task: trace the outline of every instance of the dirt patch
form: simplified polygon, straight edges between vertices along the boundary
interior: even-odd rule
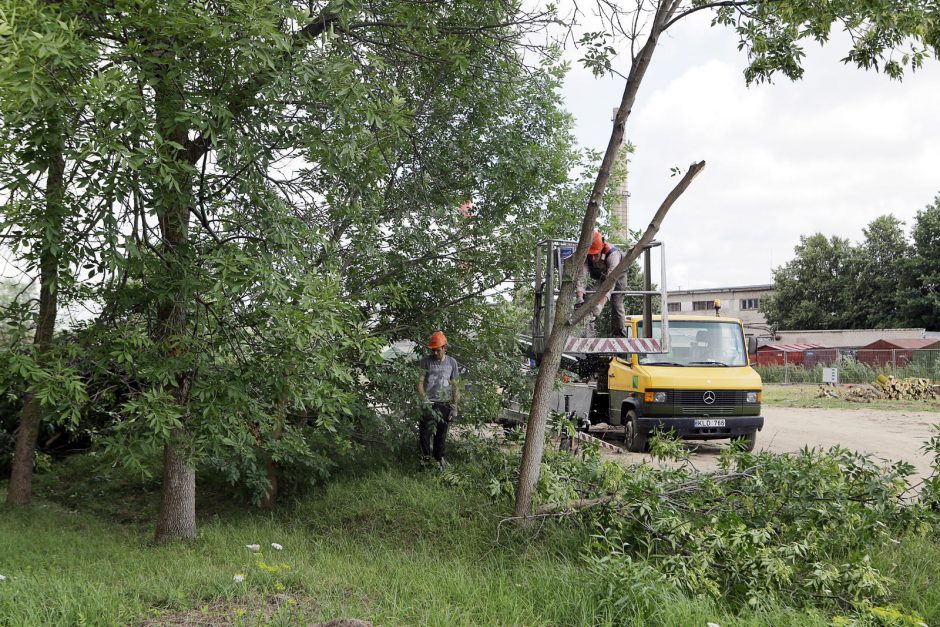
[[[254,598],[231,600],[219,600],[203,603],[195,607],[183,610],[166,611],[157,609],[153,610],[154,616],[139,623],[139,627],[222,627],[279,624],[288,625],[300,625],[312,627],[372,627],[372,623],[364,620],[345,618],[334,619],[327,622],[315,622],[304,618],[316,614],[316,605],[310,601],[299,601],[285,594],[276,594],[265,598]]]
[[[863,409],[844,410],[840,409],[764,407],[762,412],[765,419],[765,427],[758,434],[756,451],[765,450],[778,453],[794,453],[806,446],[828,448],[837,444],[851,450],[870,454],[879,459],[908,462],[915,467],[918,476],[927,478],[931,473],[931,459],[920,450],[926,440],[936,434],[931,425],[940,423],[940,412],[882,411]],[[697,470],[716,470],[720,450],[728,445],[727,441],[700,442],[690,441],[688,445],[693,454],[691,460]],[[605,451],[604,455],[628,464],[653,463],[648,454],[631,453],[624,450],[621,454]]]
[[[139,627],[220,627],[234,625],[249,625],[266,624],[274,617],[289,619],[291,615],[298,613],[298,604],[286,595],[278,594],[267,598],[255,598],[224,600],[205,602],[191,608],[180,610],[169,610],[153,609],[153,616],[139,623]]]

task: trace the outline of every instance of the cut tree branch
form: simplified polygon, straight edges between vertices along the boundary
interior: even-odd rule
[[[628,253],[597,288],[594,294],[586,300],[583,306],[573,312],[567,322],[568,326],[575,326],[584,320],[597,305],[607,298],[617,280],[639,256],[642,251],[655,237],[667,212],[705,166],[705,161],[692,164],[684,176],[663,201],[643,235],[633,246]]]

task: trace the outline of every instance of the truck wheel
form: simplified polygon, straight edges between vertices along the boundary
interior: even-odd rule
[[[747,434],[732,437],[731,442],[736,445],[742,450],[746,452],[751,452],[755,449],[757,432],[754,431]]]
[[[625,443],[627,448],[630,452],[646,452],[648,444],[646,435],[639,433],[637,426],[637,419],[635,411],[630,410],[625,413],[624,422]]]

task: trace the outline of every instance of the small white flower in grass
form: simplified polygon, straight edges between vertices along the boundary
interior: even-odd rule
[[[259,544],[249,544],[244,546],[251,551],[256,552],[260,551],[261,548]]]
[[[283,547],[281,544],[277,543],[272,543],[271,546],[274,549],[279,551],[283,549]]]
[[[7,577],[3,575],[0,575],[0,581],[3,581],[7,579]]]
[[[236,583],[240,583],[244,581],[245,579],[245,575],[241,574],[235,574],[232,580]]]
[[[707,622],[709,623],[706,623],[706,627],[720,627],[720,625],[716,623],[711,622]]]

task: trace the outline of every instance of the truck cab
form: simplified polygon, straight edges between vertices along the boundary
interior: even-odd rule
[[[704,440],[725,439],[740,441],[745,450],[754,450],[757,431],[762,429],[764,421],[761,415],[762,385],[760,377],[750,366],[741,321],[720,316],[669,316],[669,351],[664,353],[634,354],[610,357],[606,364],[606,373],[599,371],[591,415],[595,421],[604,420],[610,424],[623,426],[627,449],[638,452],[646,450],[649,437],[654,430],[670,431],[684,439]],[[635,337],[646,337],[643,316],[630,316],[627,325],[628,333]],[[652,338],[661,337],[661,318],[655,315],[652,319]]]
[[[665,248],[663,242],[649,242],[640,250],[643,261],[643,287],[616,292],[626,297],[639,297],[642,301],[642,315],[627,316],[625,326],[626,337],[569,337],[562,352],[585,381],[561,385],[551,402],[554,410],[568,415],[579,424],[606,424],[623,427],[628,450],[645,451],[651,434],[658,430],[674,433],[683,439],[740,441],[744,449],[752,451],[764,422],[761,415],[762,385],[759,375],[750,367],[742,324],[735,318],[699,315],[669,315],[667,304]],[[573,257],[577,243],[566,240],[545,240],[536,246],[534,282],[534,305],[530,357],[538,365],[555,322],[557,300],[566,262]],[[660,272],[658,289],[653,284],[654,251],[658,251]],[[653,300],[657,298],[662,315],[654,315]],[[721,306],[716,300],[716,315]]]

